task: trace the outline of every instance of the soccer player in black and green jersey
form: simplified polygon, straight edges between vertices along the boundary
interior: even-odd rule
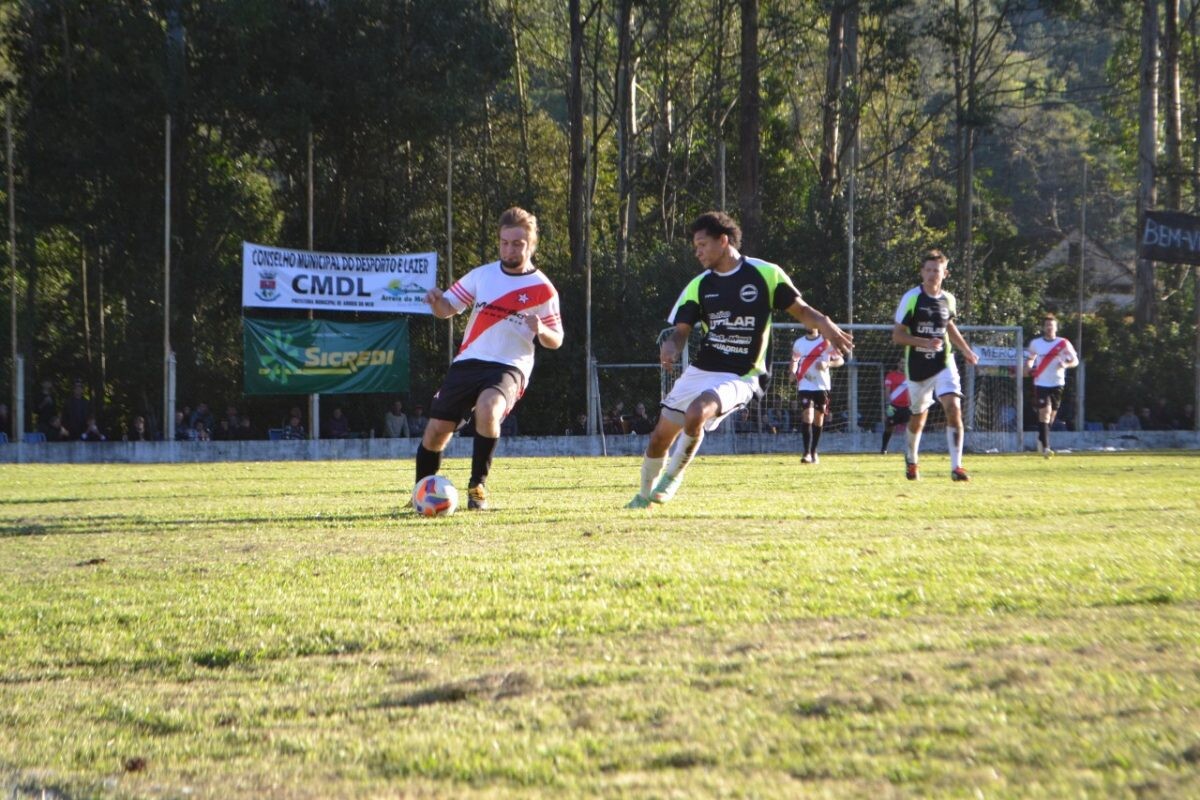
[[[920,439],[929,409],[936,397],[945,411],[947,444],[951,460],[951,478],[956,481],[970,481],[969,475],[962,466],[964,429],[961,410],[961,384],[951,345],[962,351],[964,359],[971,364],[978,363],[978,358],[955,325],[956,299],[941,286],[947,274],[948,258],[939,250],[930,250],[923,256],[921,270],[922,284],[904,293],[894,318],[893,342],[904,347],[911,415],[906,432],[906,476],[910,481],[919,479],[918,456]]]
[[[642,461],[640,491],[626,507],[641,508],[671,500],[682,482],[684,471],[696,453],[706,431],[714,430],[726,416],[747,405],[762,389],[761,378],[767,374],[772,310],[784,310],[804,325],[817,328],[831,345],[848,354],[853,346],[852,337],[818,311],[804,303],[789,277],[776,265],[739,254],[741,231],[737,224],[724,212],[707,212],[690,225],[695,256],[705,270],[685,287],[668,319],[676,329],[659,347],[662,366],[671,367],[696,324],[702,325],[704,336],[698,353],[661,403],[662,410]],[[667,454],[677,437],[680,441],[664,471]]]

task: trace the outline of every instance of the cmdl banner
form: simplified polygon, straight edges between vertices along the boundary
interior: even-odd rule
[[[244,359],[244,391],[245,395],[388,393],[408,392],[409,387],[409,340],[408,319],[367,323],[344,323],[325,320],[280,320],[243,318]]]
[[[1171,263],[1200,264],[1200,217],[1176,211],[1149,210],[1144,213],[1143,225],[1139,237],[1139,256],[1148,260]]]
[[[294,250],[243,242],[243,307],[428,314],[432,311],[423,301],[426,294],[436,284],[437,253],[361,255]]]

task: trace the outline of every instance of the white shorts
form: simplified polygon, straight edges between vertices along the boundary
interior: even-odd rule
[[[706,431],[713,431],[730,414],[749,404],[758,391],[759,385],[757,378],[739,376],[731,373],[705,371],[689,365],[676,381],[668,395],[661,403],[663,416],[678,425],[683,425],[686,410],[697,397],[707,392],[717,396],[719,404],[718,413],[704,425]]]
[[[947,395],[962,396],[961,383],[955,360],[951,357],[947,366],[931,378],[921,381],[908,380],[907,383],[910,400],[910,407],[913,414],[925,413],[932,405],[935,399]]]

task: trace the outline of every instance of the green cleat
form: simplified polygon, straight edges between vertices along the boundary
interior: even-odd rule
[[[650,502],[657,504],[663,504],[672,500],[682,482],[681,476],[676,476],[672,477],[664,475],[659,481],[651,493]]]
[[[638,493],[630,502],[626,504],[625,508],[630,509],[644,509],[650,507],[650,501]]]

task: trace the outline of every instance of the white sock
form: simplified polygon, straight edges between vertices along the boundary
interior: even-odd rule
[[[665,461],[665,457],[653,458],[645,455],[641,468],[641,484],[640,493],[643,498],[649,499],[653,488],[663,470],[663,466]]]
[[[702,428],[697,437],[692,437],[685,432],[681,432],[679,441],[668,465],[667,472],[672,478],[680,477],[694,457],[704,437],[704,432]]]
[[[918,463],[919,446],[921,433],[913,433],[907,426],[905,429],[905,438],[906,458],[909,463]]]
[[[963,438],[963,432],[961,428],[951,427],[947,427],[945,431],[952,470],[959,468],[962,462]]]

